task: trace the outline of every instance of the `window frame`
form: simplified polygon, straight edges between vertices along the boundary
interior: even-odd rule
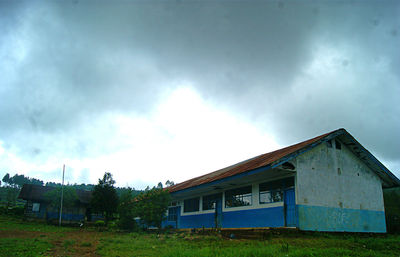
[[[259,192],[258,190],[259,196],[259,204],[266,204],[282,202],[284,201],[284,190],[290,188],[294,187],[295,180],[294,175],[293,177],[289,177],[267,182],[261,183],[257,186],[259,186]],[[270,194],[269,201],[262,201],[263,198],[265,198],[261,196],[266,194]],[[278,193],[280,195],[280,199],[276,201],[274,200],[273,195]]]
[[[216,206],[216,201],[219,199],[221,199],[222,202],[222,193],[215,193],[217,194],[212,194],[203,196],[202,203],[202,210],[205,211],[211,210],[215,210]],[[206,205],[210,203],[214,205],[210,208]]]
[[[168,221],[175,222],[177,221],[178,213],[178,207],[175,206],[173,207],[168,208],[167,222]],[[171,213],[172,209],[174,213]]]
[[[249,206],[253,206],[253,202],[252,185],[248,185],[243,187],[231,189],[225,191],[225,199],[224,204],[225,208],[231,208]],[[234,202],[238,203],[242,202],[245,203],[247,202],[248,204],[235,205]]]
[[[35,202],[33,203],[32,204],[32,210],[31,211],[36,213],[40,212],[40,208],[41,204],[36,202]],[[37,208],[33,208],[36,207],[37,206]]]
[[[283,190],[281,189],[274,189],[270,190],[267,190],[263,191],[259,190],[259,204],[267,204],[272,203],[283,202]],[[262,201],[262,195],[266,195],[269,194],[269,201]],[[274,196],[275,194],[279,194],[280,195],[280,199],[278,200],[274,200]]]
[[[184,200],[183,212],[185,213],[196,212],[200,211],[200,197],[196,197],[192,198],[189,198]],[[190,209],[186,209],[190,207],[189,201],[197,201],[197,210],[196,208],[192,210]],[[194,203],[193,206],[195,206]]]

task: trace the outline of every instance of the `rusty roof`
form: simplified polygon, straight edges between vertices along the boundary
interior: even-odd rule
[[[168,188],[170,192],[174,192],[186,189],[192,187],[208,183],[243,173],[252,170],[269,165],[283,158],[284,157],[302,149],[328,136],[329,135],[345,129],[339,129],[316,137],[293,145],[271,152],[263,154],[222,169],[200,176],[177,184]]]

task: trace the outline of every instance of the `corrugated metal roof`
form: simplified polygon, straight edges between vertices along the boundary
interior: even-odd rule
[[[344,129],[339,129],[316,137],[275,151],[264,154],[216,171],[191,179],[167,188],[171,192],[175,192],[183,190],[216,181],[230,177],[266,166],[274,163],[285,157],[295,153],[313,144],[319,144],[323,139],[328,140],[334,137],[341,135],[345,137],[352,138],[355,142],[355,139]],[[400,185],[399,179],[397,178],[379,162],[380,165],[379,170],[375,167],[373,167],[367,163],[385,182],[389,182],[388,186],[396,186]],[[359,146],[369,153],[369,152],[356,141]],[[383,177],[382,173],[386,173]],[[378,162],[375,158],[371,155],[374,159]]]
[[[338,131],[338,130],[333,131],[297,144],[264,154],[258,156],[236,164],[201,176],[191,179],[175,185],[168,188],[170,192],[178,191],[203,184],[215,181],[232,176],[262,167],[270,164],[311,144],[314,143],[331,134]]]
[[[39,202],[46,201],[45,197],[45,193],[53,190],[57,188],[49,186],[44,186],[29,184],[24,184],[19,194],[18,198],[26,200],[37,201]],[[91,191],[76,189],[76,191],[79,201],[84,204],[88,204],[90,201],[92,192]]]

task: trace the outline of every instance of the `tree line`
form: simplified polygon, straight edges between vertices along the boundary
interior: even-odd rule
[[[12,178],[8,172],[3,178],[2,181],[4,184],[4,186],[16,187],[20,188],[25,184],[43,185],[43,181],[38,179],[27,177],[26,177],[23,175],[15,174]],[[1,186],[1,181],[0,184]]]
[[[139,226],[134,218],[140,218],[139,223],[144,226],[153,226],[161,228],[161,224],[167,210],[170,199],[168,191],[164,189],[164,185],[167,187],[174,185],[173,181],[167,180],[164,184],[160,182],[151,188],[148,185],[145,190],[136,190],[130,187],[115,187],[115,181],[111,173],[106,172],[96,185],[92,184],[70,184],[64,185],[63,194],[63,206],[66,208],[72,208],[79,205],[79,201],[76,190],[87,190],[92,191],[92,197],[88,207],[95,213],[101,214],[104,218],[106,225],[110,220],[115,220],[120,228],[127,230],[133,230]],[[20,190],[24,184],[31,184],[56,188],[44,194],[50,207],[60,210],[61,183],[49,182],[45,183],[41,180],[17,174],[11,177],[8,172],[2,179],[3,184],[0,188],[0,200],[7,199],[7,206],[14,206]],[[2,197],[5,191],[8,197]]]

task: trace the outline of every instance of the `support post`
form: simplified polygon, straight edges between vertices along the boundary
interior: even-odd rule
[[[61,226],[62,221],[62,217],[63,201],[63,191],[64,181],[65,167],[65,163],[63,166],[62,186],[61,189],[61,198],[60,209],[59,222],[59,226]]]

